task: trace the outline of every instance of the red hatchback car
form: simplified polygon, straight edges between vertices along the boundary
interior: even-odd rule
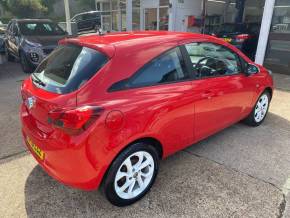
[[[237,49],[229,44],[214,37],[199,34],[168,32],[131,32],[105,35],[92,35],[65,39],[60,42],[58,48],[47,57],[30,77],[24,81],[21,90],[23,101],[20,114],[22,123],[22,130],[25,143],[35,158],[47,173],[59,181],[71,186],[86,190],[96,189],[102,184],[106,196],[111,203],[118,206],[125,206],[133,203],[145,195],[151,187],[156,177],[160,160],[233,124],[242,120],[252,126],[259,126],[266,117],[273,91],[273,81],[270,73],[264,68],[255,64]]]

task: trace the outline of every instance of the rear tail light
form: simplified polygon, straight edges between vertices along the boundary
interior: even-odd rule
[[[61,129],[65,132],[69,134],[78,134],[82,132],[88,128],[95,120],[99,118],[103,110],[102,108],[94,106],[84,106],[82,107],[66,109],[59,109],[51,111],[48,114],[48,123],[53,125],[55,127]]]
[[[235,37],[236,41],[241,42],[242,42],[250,38],[250,35],[248,34],[241,34],[239,35],[238,35]]]

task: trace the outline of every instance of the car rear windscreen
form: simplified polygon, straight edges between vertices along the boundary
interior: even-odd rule
[[[32,75],[32,79],[37,86],[48,91],[61,94],[68,93],[72,92],[78,89],[94,76],[99,70],[108,60],[107,56],[96,50],[90,48],[69,44],[71,45],[62,45],[57,48],[40,64]]]

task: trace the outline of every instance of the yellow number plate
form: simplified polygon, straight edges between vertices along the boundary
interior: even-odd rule
[[[233,41],[232,40],[231,38],[224,38],[224,41],[229,42]]]
[[[35,154],[42,160],[44,160],[44,156],[45,156],[43,151],[36,145],[33,143],[29,137],[27,137],[27,142]]]

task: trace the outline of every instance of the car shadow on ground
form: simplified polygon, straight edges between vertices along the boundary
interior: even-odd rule
[[[155,184],[150,192],[140,201],[131,206],[124,208],[119,208],[112,206],[98,190],[90,192],[83,191],[70,188],[59,183],[47,175],[40,166],[36,166],[31,172],[26,181],[25,188],[25,206],[28,217],[113,217],[117,216],[128,217],[148,216],[153,217],[159,216],[163,217],[184,215],[182,216],[211,217],[217,216],[226,217],[232,216],[232,214],[241,215],[246,214],[258,217],[270,216],[271,212],[276,213],[272,207],[278,208],[280,203],[280,199],[276,201],[272,195],[278,196],[283,195],[275,187],[245,174],[216,163],[205,158],[196,156],[194,153],[205,147],[210,148],[215,140],[223,149],[227,147],[222,145],[240,144],[236,151],[243,150],[243,142],[236,142],[251,132],[258,131],[257,136],[259,138],[262,131],[272,131],[267,143],[275,145],[281,136],[281,130],[286,129],[290,130],[290,121],[269,112],[266,122],[260,127],[255,129],[247,127],[242,124],[235,125],[187,149],[172,156],[161,162],[160,172],[158,176]],[[250,144],[254,147],[257,139],[246,137],[247,141],[244,142]],[[239,162],[245,162],[249,161],[249,157],[241,155],[234,158],[240,158]],[[230,135],[233,134],[235,138]]]
[[[260,126],[255,128],[239,123],[204,140],[186,149],[189,152],[194,154],[216,162],[236,170],[276,185],[278,187],[283,187],[283,186],[290,175],[290,158],[290,142],[289,138],[290,134],[290,121],[273,113],[269,113],[263,124]]]

